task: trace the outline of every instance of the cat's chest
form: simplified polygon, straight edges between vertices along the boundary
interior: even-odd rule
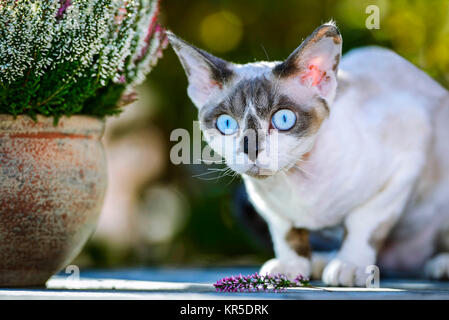
[[[286,220],[297,227],[302,227],[312,229],[318,229],[339,224],[348,210],[349,204],[342,201],[338,193],[331,190],[332,186],[314,183],[313,181],[303,181],[283,176],[275,177],[264,180],[245,179],[245,183],[250,199],[260,214],[269,221],[278,218]]]

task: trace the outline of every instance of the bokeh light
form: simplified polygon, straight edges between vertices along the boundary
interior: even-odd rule
[[[205,17],[201,23],[201,28],[200,32],[202,41],[207,49],[218,52],[227,52],[238,46],[242,38],[243,30],[242,22],[238,16],[231,12],[226,10],[221,10],[221,11],[213,13]]]

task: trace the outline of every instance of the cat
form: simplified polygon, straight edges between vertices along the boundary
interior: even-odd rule
[[[334,22],[328,22],[320,26],[283,62],[259,62],[240,65],[228,62],[193,46],[169,32],[168,38],[188,77],[188,95],[199,110],[199,121],[206,140],[213,150],[223,156],[229,167],[242,176],[251,202],[268,224],[276,256],[261,267],[261,274],[282,273],[293,279],[298,274],[320,278],[328,286],[366,286],[366,266],[377,265],[383,270],[415,270],[437,280],[449,276],[449,92],[426,74],[389,49],[371,46],[354,49],[341,57],[342,37]],[[345,238],[339,251],[333,255],[316,255],[310,251],[307,232],[339,225],[345,227]]]

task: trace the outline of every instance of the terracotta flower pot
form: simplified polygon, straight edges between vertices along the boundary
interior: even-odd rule
[[[95,118],[83,116],[62,117],[57,126],[53,126],[53,119],[39,116],[37,122],[25,116],[19,116],[15,119],[9,115],[0,115],[0,287],[36,286],[45,284],[49,277],[63,268],[77,256],[95,228],[100,212],[106,188],[106,162],[104,150],[100,140],[104,129],[104,122]]]

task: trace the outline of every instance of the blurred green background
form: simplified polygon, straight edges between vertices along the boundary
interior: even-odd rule
[[[272,255],[270,245],[256,237],[241,220],[238,214],[239,205],[235,200],[235,191],[242,185],[240,180],[209,172],[208,168],[221,166],[193,165],[172,165],[169,160],[170,149],[176,142],[170,142],[170,132],[177,128],[184,128],[192,132],[192,122],[197,119],[197,111],[186,95],[187,81],[182,68],[171,48],[168,48],[144,85],[139,88],[140,101],[126,108],[120,117],[109,120],[104,140],[107,149],[109,164],[109,190],[97,232],[74,263],[84,267],[110,267],[166,265],[217,265],[260,264]],[[197,0],[193,1],[165,0],[162,4],[161,23],[186,40],[220,57],[239,63],[261,60],[282,60],[301,43],[304,38],[323,22],[334,18],[343,36],[343,51],[366,45],[378,45],[389,47],[427,72],[444,86],[449,88],[449,0],[395,0],[391,1],[337,0],[304,1],[294,0]],[[380,10],[380,29],[368,30],[365,25],[367,5],[377,5]],[[267,231],[261,228],[262,235]]]

